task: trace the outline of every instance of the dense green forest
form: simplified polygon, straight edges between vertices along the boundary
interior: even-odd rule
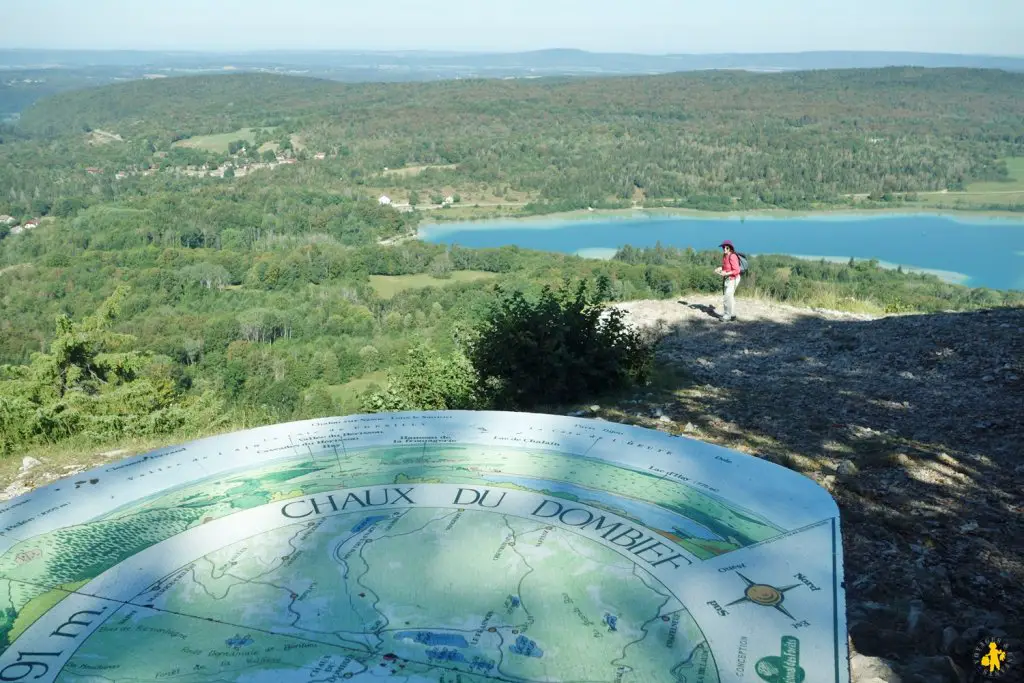
[[[719,73],[597,80],[475,81],[422,84],[356,85],[257,75],[141,81],[58,95],[30,107],[18,125],[0,128],[0,212],[14,218],[0,227],[0,453],[60,442],[102,443],[155,434],[196,435],[227,427],[393,407],[534,406],[558,403],[645,378],[649,360],[642,345],[620,329],[600,327],[593,315],[602,302],[718,291],[717,254],[674,249],[626,247],[608,262],[508,248],[473,250],[411,241],[380,243],[413,230],[423,214],[377,203],[379,191],[402,197],[460,195],[464,204],[483,198],[517,201],[539,211],[621,203],[797,207],[842,204],[844,193],[891,193],[945,188],[1006,177],[1005,157],[1024,156],[1024,75],[987,71],[891,69],[770,75]],[[883,311],[927,311],[1024,304],[1024,294],[947,285],[934,277],[883,270],[874,263],[829,264],[758,255],[742,291],[788,301]],[[572,339],[605,340],[580,358],[601,371],[582,384],[566,378],[555,395],[508,390],[511,376],[557,377],[558,367],[537,370],[531,354],[494,341],[511,337],[556,350]],[[531,325],[553,330],[550,335],[514,334]],[[579,282],[601,285],[585,296],[574,289]],[[577,362],[551,353],[564,369]]]
[[[225,162],[227,154],[201,145],[186,148],[179,143],[200,136],[245,131],[256,147],[293,140],[310,153],[323,152],[324,184],[372,194],[384,188],[425,197],[445,189],[469,197],[529,201],[539,210],[628,205],[632,202],[710,209],[779,207],[802,208],[849,204],[855,195],[890,200],[914,193],[963,189],[971,182],[1009,180],[1005,158],[1024,156],[1024,75],[993,70],[892,68],[767,74],[704,72],[630,78],[449,81],[437,83],[354,84],[270,75],[192,77],[133,82],[60,94],[29,107],[19,124],[0,131],[0,213],[40,215],[118,196],[163,188],[162,175],[113,180],[115,171]],[[436,166],[423,174],[393,175],[383,169]],[[95,130],[118,136],[96,145]],[[85,167],[100,167],[104,173],[90,177]]]

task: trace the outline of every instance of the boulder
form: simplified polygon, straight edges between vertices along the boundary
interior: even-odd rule
[[[852,461],[847,459],[840,462],[835,473],[841,477],[850,477],[855,475],[858,473],[858,469]]]
[[[902,667],[902,676],[907,683],[966,683],[968,675],[948,656],[935,656],[933,657],[919,657],[912,660]]]
[[[26,474],[30,470],[42,464],[38,459],[28,456],[23,458],[21,467],[19,472],[19,476]]]
[[[851,683],[865,683],[871,680],[880,680],[886,683],[902,683],[902,677],[897,674],[893,663],[882,658],[868,656],[857,653],[850,657],[850,663]]]
[[[878,624],[867,621],[850,624],[849,633],[857,651],[873,657],[880,657],[897,658],[901,655],[913,651],[917,642],[915,638],[904,632],[888,628],[880,628]]]

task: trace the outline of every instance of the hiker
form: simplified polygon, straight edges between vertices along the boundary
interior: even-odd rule
[[[719,245],[723,252],[722,266],[715,269],[715,273],[723,277],[724,303],[724,310],[723,321],[736,321],[735,310],[735,291],[740,282],[742,270],[740,257],[735,250],[734,246],[730,240],[725,240]]]

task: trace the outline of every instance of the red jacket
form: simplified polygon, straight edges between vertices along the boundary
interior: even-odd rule
[[[734,279],[740,276],[740,263],[738,255],[734,252],[730,252],[727,254],[723,255],[722,268],[723,274],[727,276],[731,279]]]

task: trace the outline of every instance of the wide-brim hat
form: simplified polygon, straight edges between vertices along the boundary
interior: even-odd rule
[[[724,240],[719,246],[720,248],[726,246],[732,248],[735,252],[735,248],[733,244],[730,240]]]

